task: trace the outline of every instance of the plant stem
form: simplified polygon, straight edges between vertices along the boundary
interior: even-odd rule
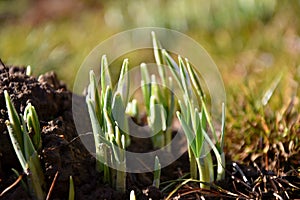
[[[155,159],[154,174],[153,186],[156,186],[154,187],[159,188],[160,184],[161,169],[161,165],[159,161],[159,159],[156,155]]]
[[[221,180],[225,179],[225,172],[224,167],[226,166],[221,166],[224,165],[225,165],[226,161],[225,160],[225,153],[223,152],[219,155],[221,156],[222,164],[222,165],[218,165],[217,172],[217,179],[215,180]]]
[[[189,159],[190,167],[190,171],[191,177],[192,179],[196,179],[198,178],[197,165],[196,160],[191,148],[188,148]]]
[[[172,133],[172,128],[168,127],[165,133],[165,144],[163,145],[166,145],[166,148],[168,152],[171,152],[171,147]]]
[[[210,183],[211,181],[210,172],[210,168],[212,168],[212,165],[209,165],[209,161],[207,159],[203,158],[196,158],[195,157],[198,168],[199,174],[199,180],[201,181],[200,186],[200,188],[205,189],[209,189],[210,187],[203,183]]]
[[[69,183],[70,181],[69,186],[69,198],[67,199],[72,200],[76,199],[75,198],[75,195],[74,184],[72,176],[71,175],[69,181],[70,179]]]
[[[126,162],[124,161],[118,164],[121,169],[118,169],[116,172],[116,190],[124,193],[126,190]]]

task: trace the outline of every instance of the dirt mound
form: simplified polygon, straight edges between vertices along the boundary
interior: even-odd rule
[[[5,122],[8,119],[4,97],[4,90],[7,90],[18,113],[22,113],[29,102],[36,108],[40,121],[42,129],[42,138],[43,146],[41,152],[39,152],[48,188],[49,188],[57,171],[58,175],[51,197],[56,198],[63,199],[68,197],[69,180],[69,176],[72,175],[76,189],[76,195],[79,199],[84,198],[113,198],[113,192],[110,188],[100,187],[103,189],[97,189],[97,173],[94,168],[94,159],[84,147],[78,139],[74,139],[77,135],[72,116],[72,94],[66,89],[65,85],[59,82],[54,72],[43,74],[37,79],[31,76],[26,76],[26,69],[12,66],[8,68],[2,64],[0,66],[0,180],[0,187],[2,191],[16,180],[16,177],[10,168],[16,169],[21,173],[22,171],[12,146],[6,129]],[[4,195],[4,199],[29,198],[20,186]],[[84,97],[78,97],[80,101],[84,101]]]

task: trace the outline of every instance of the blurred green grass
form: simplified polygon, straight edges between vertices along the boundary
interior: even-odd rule
[[[299,16],[300,6],[300,1],[250,0],[220,1],[191,0],[183,1],[178,0],[152,1],[136,1],[132,0],[122,1],[68,0],[60,3],[56,0],[52,1],[12,0],[13,1],[1,0],[0,5],[0,56],[5,63],[15,65],[31,65],[35,75],[51,70],[56,71],[59,77],[71,88],[78,68],[90,51],[97,45],[115,33],[136,27],[151,26],[165,27],[180,31],[197,40],[208,52],[219,67],[223,77],[227,91],[234,92],[236,87],[242,83],[248,82],[253,89],[262,88],[270,83],[277,73],[284,73],[289,82],[294,82],[283,89],[288,97],[293,93],[299,96],[300,58],[300,20]]]

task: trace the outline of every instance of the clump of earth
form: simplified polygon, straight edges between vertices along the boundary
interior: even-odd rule
[[[105,185],[101,185],[101,175],[97,174],[95,167],[95,158],[85,149],[80,140],[76,139],[77,135],[72,116],[72,93],[68,91],[65,85],[58,80],[55,72],[48,72],[36,78],[32,76],[27,76],[25,68],[13,66],[7,67],[2,64],[0,66],[0,187],[2,191],[14,182],[17,178],[11,169],[13,168],[22,173],[21,167],[18,161],[10,140],[5,123],[8,118],[4,95],[4,90],[7,90],[18,113],[23,113],[27,104],[30,103],[36,108],[42,129],[42,148],[39,153],[47,185],[46,192],[53,181],[55,175],[58,171],[58,175],[50,198],[57,199],[65,199],[68,197],[69,183],[69,176],[73,177],[77,199],[122,199],[122,195],[116,192],[110,187]],[[30,198],[20,184],[4,195],[4,199],[21,199],[19,198],[31,199]],[[84,101],[83,97],[78,96],[78,101]]]

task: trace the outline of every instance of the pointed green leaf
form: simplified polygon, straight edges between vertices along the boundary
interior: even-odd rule
[[[166,113],[163,106],[161,105],[159,106],[160,110],[159,108],[161,116],[161,125],[162,123],[161,128],[162,131],[166,131],[167,130],[167,126],[166,121],[167,123],[167,118]]]
[[[121,134],[119,129],[118,126],[115,126],[115,136],[116,144],[120,147],[122,147],[121,140]]]
[[[128,69],[128,59],[124,59],[122,66],[121,71],[118,82],[117,91],[118,92],[121,94],[124,101],[126,104],[128,101],[129,85],[130,83]]]
[[[167,120],[167,126],[170,127],[171,127],[173,118],[173,114],[175,110],[175,99],[173,91],[174,91],[174,87],[172,82],[172,78],[170,77],[169,77],[170,93],[169,105],[168,109]]]
[[[180,80],[180,72],[179,68],[177,64],[173,59],[167,52],[164,48],[162,51],[163,58],[170,69],[177,82],[181,87],[182,88],[183,88],[182,84]]]
[[[110,137],[114,135],[113,125],[110,117],[109,116],[107,111],[105,109],[104,112],[105,126],[106,134],[108,134],[108,137],[106,137],[107,140],[109,136]]]
[[[166,74],[163,64],[163,58],[161,46],[157,40],[154,32],[150,33],[152,34],[152,38],[154,53],[155,60],[157,65],[158,65],[158,69],[160,77],[162,81],[162,84],[165,85],[167,80],[166,79]]]
[[[96,147],[99,143],[100,145],[100,136],[103,135],[102,130],[98,121],[93,104],[91,100],[87,100],[88,110],[91,122],[93,133]]]
[[[21,165],[24,172],[24,173],[29,174],[28,169],[27,163],[22,151],[19,143],[14,132],[14,130],[11,123],[8,121],[5,122],[7,127],[12,144],[17,155],[19,161]]]
[[[28,133],[26,125],[24,120],[22,116],[20,119],[21,119],[22,127],[23,139],[24,151],[24,155],[27,162],[33,154],[34,154],[35,150],[34,146]]]
[[[180,106],[180,111],[182,114],[183,118],[185,118],[186,119],[189,113],[187,113],[187,108],[185,104],[180,100],[178,100],[179,108]]]
[[[114,121],[116,121],[118,125],[122,132],[127,133],[128,133],[128,120],[125,111],[125,105],[124,105],[122,97],[120,93],[115,93],[113,100],[112,110],[112,114]]]
[[[106,110],[109,117],[113,117],[111,116],[112,104],[112,91],[111,87],[107,86],[104,100],[103,110]]]
[[[160,44],[156,37],[155,32],[152,31],[151,33],[152,37],[152,41],[154,52],[155,59],[157,64],[160,65],[162,65],[163,64],[162,55],[161,45]]]
[[[112,88],[111,77],[109,71],[108,63],[106,55],[103,55],[101,61],[101,70],[100,68],[101,73],[100,78],[101,76],[101,89],[103,94],[105,94],[106,90],[106,89],[109,85],[110,88]]]
[[[202,128],[200,120],[201,116],[200,118],[200,114],[197,109],[194,114],[195,120],[194,130],[196,134],[195,138],[196,144],[196,148],[199,153],[200,151],[201,153],[203,144],[204,138],[204,137],[202,133]]]
[[[264,106],[267,105],[268,102],[271,98],[275,90],[278,86],[280,82],[280,81],[282,78],[282,73],[280,73],[271,84],[268,89],[264,94],[261,100],[261,104]]]
[[[180,76],[183,88],[185,94],[188,99],[191,99],[190,92],[190,88],[188,87],[190,87],[187,74],[185,68],[186,70],[186,68],[182,59],[179,55],[178,57],[180,72]]]
[[[200,152],[197,151],[195,143],[195,136],[191,128],[190,127],[182,117],[180,112],[177,111],[176,113],[179,120],[182,126],[184,132],[186,136],[189,146],[192,150],[196,158],[197,157],[198,157],[200,153]]]
[[[200,97],[201,105],[203,109],[203,111],[205,115],[207,122],[212,132],[214,138],[217,142],[218,144],[218,140],[216,132],[214,127],[212,123],[212,120],[209,113],[208,113],[205,100],[205,96],[201,87],[199,80],[200,80],[199,78],[193,69],[190,65],[189,61],[186,58],[186,62],[190,78],[198,96]],[[216,145],[219,146],[219,144]]]
[[[36,150],[40,149],[42,145],[41,136],[40,124],[39,121],[38,116],[34,107],[33,107],[30,102],[26,107],[24,111],[24,121],[25,119],[27,123],[27,127],[30,132],[32,132],[32,141]]]
[[[157,103],[157,100],[155,96],[151,96],[150,101],[150,124],[149,124],[154,134],[155,134],[166,129],[166,119],[163,107],[161,104]]]
[[[14,137],[18,143],[20,147],[20,149],[23,153],[24,146],[23,145],[23,140],[22,136],[21,125],[19,117],[17,112],[14,106],[11,101],[10,97],[7,91],[5,89],[4,93],[7,110],[10,123],[11,129],[12,127]]]
[[[69,193],[68,200],[74,200],[75,198],[75,193],[74,184],[72,176],[70,176],[69,183]]]
[[[222,121],[221,130],[220,145],[220,152],[222,153],[224,146],[225,129],[225,120],[226,116],[225,116],[226,114],[224,101],[222,104]]]
[[[157,101],[159,102],[157,103],[161,103],[165,108],[167,105],[166,98],[163,97],[161,91],[161,89],[156,79],[156,75],[155,77],[154,73],[151,77],[151,96],[155,96]]]
[[[141,82],[141,87],[144,99],[147,112],[147,114],[149,114],[150,104],[151,88],[151,84],[150,77],[148,72],[147,67],[145,63],[143,63],[140,65],[141,71],[141,75],[142,79]]]
[[[205,96],[202,89],[201,85],[199,81],[200,80],[199,78],[191,66],[188,60],[189,59],[186,59],[186,63],[189,75],[191,79],[191,81],[193,85],[196,90],[196,91],[200,98],[203,98],[204,101],[205,97]]]
[[[98,121],[101,122],[102,120],[101,102],[100,94],[99,93],[98,88],[98,84],[95,75],[96,74],[92,71],[90,71],[90,86],[89,84],[90,89],[89,94],[88,93],[90,99],[93,100],[96,114]]]

